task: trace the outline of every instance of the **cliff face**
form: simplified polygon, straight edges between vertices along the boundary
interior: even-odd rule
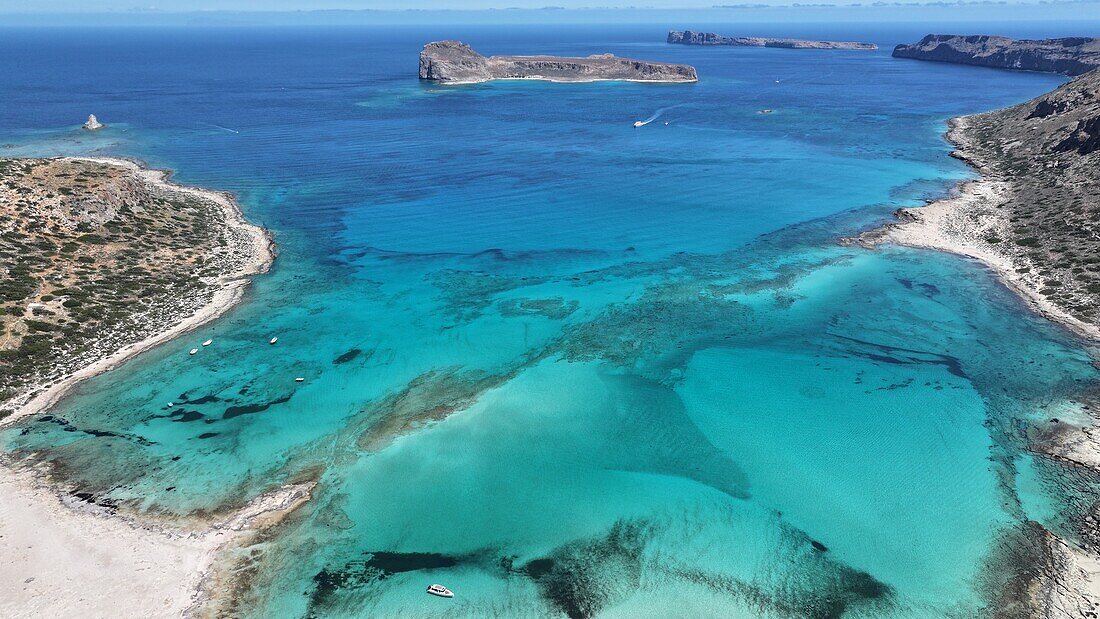
[[[698,80],[696,70],[689,65],[646,61],[615,57],[610,54],[597,55],[581,58],[547,56],[482,56],[467,45],[457,41],[443,41],[426,44],[420,55],[419,75],[421,79],[447,83],[475,83],[498,79],[540,79],[552,81],[575,82],[606,80],[626,80],[650,82],[694,82]]]
[[[734,37],[719,35],[715,33],[687,31],[670,31],[667,38],[667,42],[672,44],[771,47],[793,49],[832,49],[855,50],[877,50],[877,45],[869,43],[851,42],[818,41],[791,39],[758,37]]]
[[[419,66],[419,79],[438,81],[477,82],[492,79],[487,58],[476,52],[469,46],[457,41],[443,41],[426,44],[420,55]]]
[[[911,45],[898,45],[893,52],[894,57],[984,66],[1010,69],[1052,72],[1073,76],[1082,74],[1100,66],[1100,38],[1079,37],[1039,40],[1015,40],[1005,37],[982,35],[930,35]]]

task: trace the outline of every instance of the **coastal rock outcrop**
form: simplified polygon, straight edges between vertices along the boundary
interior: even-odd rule
[[[420,54],[419,69],[420,79],[453,84],[478,83],[498,79],[537,79],[561,82],[578,82],[612,80],[648,82],[695,82],[698,78],[695,68],[689,65],[620,58],[610,54],[599,54],[581,58],[548,56],[483,56],[462,42],[450,40],[426,44]]]
[[[222,194],[170,184],[163,173],[146,170],[129,161],[105,159],[0,159],[0,335],[0,423],[46,410],[76,382],[113,367],[137,353],[169,339],[219,315],[242,298],[249,276],[265,271],[273,257],[267,233],[243,220],[235,203]]]
[[[86,130],[93,131],[101,129],[105,127],[105,125],[99,122],[94,114],[90,114],[87,120],[83,125],[82,128]]]
[[[956,201],[947,200],[930,207],[906,209],[903,214],[917,224],[901,226],[900,232],[912,231],[927,244],[943,245],[954,251],[982,257],[987,263],[998,265],[1015,288],[1027,293],[1043,311],[1059,317],[1095,337],[1100,337],[1100,235],[1095,224],[1100,218],[1100,68],[1083,75],[1034,100],[1008,108],[953,120],[949,139],[959,147],[955,155],[981,170],[983,180],[966,185]],[[1100,551],[1100,534],[1095,546]]]
[[[1100,66],[1100,38],[1077,37],[1037,40],[1016,40],[1003,36],[929,34],[916,43],[897,45],[892,53],[893,57],[973,65],[1009,69],[1060,73],[1071,76],[1081,75]]]
[[[741,37],[725,36],[710,32],[686,31],[669,31],[666,43],[677,44],[711,46],[737,46],[768,47],[792,49],[825,49],[848,50],[876,50],[878,46],[872,43],[835,41],[820,41],[780,38],[758,37]]]

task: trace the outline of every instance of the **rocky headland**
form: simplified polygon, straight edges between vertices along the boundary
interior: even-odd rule
[[[767,47],[791,49],[863,50],[876,50],[878,46],[872,43],[833,41],[821,41],[779,38],[730,36],[725,36],[710,32],[686,31],[669,31],[666,42],[673,44],[712,46],[734,46]]]
[[[219,316],[240,301],[251,276],[266,270],[275,255],[268,232],[246,221],[230,195],[169,183],[167,173],[147,169],[127,160],[80,158],[38,159],[0,158],[0,426],[49,408],[75,384]],[[308,500],[313,486],[309,481],[277,488],[218,521],[168,522],[137,518],[88,501],[51,481],[48,464],[14,464],[0,457],[0,593],[0,616],[71,616],[77,607],[83,616],[191,616],[220,585],[215,576],[215,559],[238,544],[244,544]]]
[[[696,70],[689,65],[620,58],[610,54],[600,54],[581,58],[548,56],[483,56],[467,45],[458,41],[439,41],[425,45],[420,55],[419,68],[419,79],[452,84],[470,84],[502,79],[535,79],[559,82],[585,82],[614,80],[644,82],[686,83],[698,81]]]
[[[1014,287],[1024,292],[1043,312],[1071,326],[1086,336],[1100,339],[1100,70],[1087,73],[1036,99],[1010,108],[951,120],[948,138],[958,149],[952,154],[980,170],[980,179],[963,184],[957,196],[921,208],[904,209],[898,213],[904,222],[887,230],[889,236],[909,244],[941,247],[980,258],[997,268]]]
[[[980,178],[963,184],[954,196],[923,207],[900,209],[899,222],[860,236],[865,245],[890,242],[951,252],[980,260],[1042,314],[1071,328],[1093,344],[1100,339],[1100,70],[1093,70],[1034,100],[1008,108],[951,120],[948,138],[958,149],[952,155],[969,163],[981,173]],[[1100,418],[1100,394],[1092,393],[1080,405],[1089,423],[1052,419],[1026,431],[1030,450],[1061,471],[1066,484],[1085,500],[1058,532],[1033,522],[1032,548],[1042,560],[1030,562],[1024,617],[1094,617],[1100,602],[1100,502],[1092,502],[1094,484],[1100,479]]]
[[[1100,66],[1100,38],[1077,37],[1037,40],[1016,40],[1002,36],[929,34],[914,44],[902,44],[895,47],[892,57],[982,66],[1007,69],[1052,72],[1072,76],[1084,74]]]
[[[58,159],[0,159],[0,323],[0,422],[44,409],[77,380],[109,368],[140,351],[220,315],[241,297],[249,276],[266,270],[273,256],[267,233],[243,219],[234,201],[226,195],[167,183],[165,173],[149,170],[124,160],[62,158]]]

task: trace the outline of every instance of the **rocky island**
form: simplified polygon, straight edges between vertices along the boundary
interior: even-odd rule
[[[617,57],[611,54],[600,54],[581,58],[548,56],[483,56],[462,42],[450,40],[430,43],[424,46],[419,62],[419,79],[451,84],[469,84],[501,79],[536,79],[559,82],[586,82],[610,80],[677,83],[696,82],[698,78],[695,68],[689,65],[638,60]]]
[[[878,46],[872,43],[833,41],[818,41],[782,38],[725,36],[709,32],[686,31],[670,31],[666,41],[671,44],[697,45],[708,46],[734,46],[767,47],[793,49],[863,50],[876,50]]]
[[[1073,76],[1080,75],[1100,66],[1100,38],[1077,37],[1037,40],[1015,40],[1007,37],[984,35],[957,35],[929,34],[914,44],[896,45],[892,57],[974,65],[997,68],[1050,72]]]

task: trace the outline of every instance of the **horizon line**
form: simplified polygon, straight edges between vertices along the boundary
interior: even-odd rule
[[[741,3],[702,6],[678,7],[646,6],[597,6],[568,8],[560,6],[525,7],[445,8],[380,8],[262,9],[200,9],[182,10],[143,8],[85,11],[60,10],[56,11],[0,11],[0,15],[37,16],[124,15],[128,16],[153,15],[234,14],[294,14],[375,13],[396,14],[419,13],[553,12],[670,11],[677,12],[700,11],[729,11],[789,9],[865,9],[911,7],[942,8],[956,6],[1051,6],[1085,4],[1099,4],[1100,0],[878,0],[869,2],[857,1],[843,3],[819,2],[795,2],[787,4]]]

